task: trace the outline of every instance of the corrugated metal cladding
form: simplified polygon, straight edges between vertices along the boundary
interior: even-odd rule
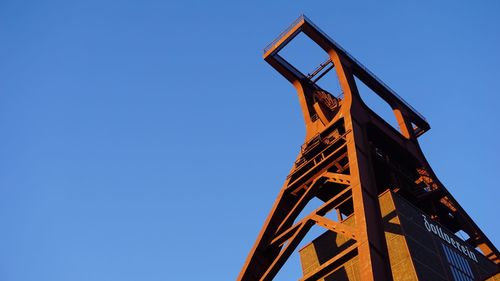
[[[388,249],[390,266],[394,281],[430,280],[435,281],[472,281],[479,280],[500,281],[500,274],[495,275],[497,269],[496,265],[486,258],[478,251],[469,247],[462,239],[429,218],[417,208],[399,196],[391,192],[383,192],[379,197],[386,241]],[[304,275],[310,274],[337,254],[355,242],[331,231],[327,231],[319,237],[299,251]],[[341,263],[321,280],[328,281],[358,281],[360,270],[357,255]],[[354,218],[350,217],[341,223],[354,224]]]

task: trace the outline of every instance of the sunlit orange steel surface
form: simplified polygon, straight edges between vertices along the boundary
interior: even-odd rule
[[[438,179],[422,153],[417,138],[431,128],[426,120],[400,97],[304,16],[301,16],[271,44],[265,50],[264,59],[289,81],[296,89],[305,122],[306,132],[305,142],[239,275],[237,280],[272,280],[277,273],[311,228],[316,225],[355,240],[354,244],[335,256],[315,273],[305,276],[300,280],[316,280],[347,258],[357,255],[361,280],[393,280],[388,260],[388,252],[383,230],[378,196],[388,189],[412,203],[431,218],[453,232],[462,231],[470,235],[467,244],[473,248],[478,247],[489,260],[499,265],[499,252]],[[305,75],[279,55],[280,51],[300,33],[304,33],[327,53],[329,59],[311,74]],[[355,76],[391,107],[399,125],[399,132],[372,111],[361,99],[356,83]],[[335,71],[342,91],[335,96],[318,86],[317,81],[329,71]],[[298,215],[313,197],[319,198],[324,204],[298,221]],[[324,216],[331,210],[339,215],[336,221]],[[343,223],[346,217],[353,218],[354,224]]]

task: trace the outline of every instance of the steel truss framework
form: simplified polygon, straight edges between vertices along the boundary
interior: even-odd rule
[[[405,197],[451,231],[464,231],[469,237],[466,242],[474,248],[478,247],[487,258],[499,265],[499,252],[495,247],[436,177],[421,151],[417,138],[431,128],[422,116],[304,16],[301,16],[265,50],[264,59],[288,80],[297,91],[306,127],[306,140],[239,275],[237,280],[272,280],[311,228],[318,225],[347,237],[353,241],[348,247],[325,263],[317,271],[305,276],[300,280],[316,280],[354,256],[358,256],[361,280],[392,280],[378,202],[378,194],[389,188]],[[300,33],[304,33],[328,54],[328,60],[311,74],[305,75],[279,55],[280,50]],[[358,91],[355,76],[391,106],[399,126],[399,133],[364,104]],[[316,82],[331,70],[335,70],[343,94],[341,98],[335,97],[318,86]],[[298,216],[313,197],[319,198],[324,204],[311,213],[298,220]],[[350,226],[340,222],[347,216],[354,217],[354,225]],[[338,221],[325,217],[330,212],[337,212]]]

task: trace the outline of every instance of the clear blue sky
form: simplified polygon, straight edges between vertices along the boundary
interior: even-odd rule
[[[304,127],[297,98],[291,85],[262,60],[262,49],[303,12],[428,118],[432,128],[421,140],[421,145],[436,173],[493,242],[500,246],[500,227],[498,221],[500,138],[499,114],[500,102],[500,3],[495,1],[420,1],[412,3],[369,1],[98,1],[16,1],[2,0],[0,6],[0,278],[8,281],[209,280],[234,280],[240,269],[303,142]],[[300,275],[299,263],[295,257],[279,280],[292,280]]]

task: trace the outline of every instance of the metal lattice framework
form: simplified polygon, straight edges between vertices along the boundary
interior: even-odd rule
[[[433,218],[454,232],[463,231],[470,237],[466,242],[474,248],[478,247],[488,259],[499,265],[499,252],[436,177],[420,149],[417,138],[431,128],[425,118],[305,17],[301,16],[296,21],[265,49],[264,59],[288,80],[297,91],[306,127],[306,140],[239,275],[238,280],[272,280],[311,228],[318,225],[352,239],[353,243],[321,266],[317,271],[305,276],[300,280],[316,280],[354,255],[358,256],[362,280],[391,280],[387,249],[382,227],[378,194],[387,189],[399,193]],[[279,55],[280,51],[300,33],[304,33],[328,54],[328,60],[320,65],[312,74],[305,75]],[[361,81],[391,106],[399,125],[399,132],[393,128],[366,106],[359,94],[355,78]],[[335,71],[342,91],[342,97],[335,97],[317,85],[317,81],[330,71]],[[323,202],[322,206],[300,219],[296,218],[314,196]],[[348,225],[341,222],[346,217],[354,217],[355,225]],[[337,212],[338,221],[325,217],[328,212]]]

